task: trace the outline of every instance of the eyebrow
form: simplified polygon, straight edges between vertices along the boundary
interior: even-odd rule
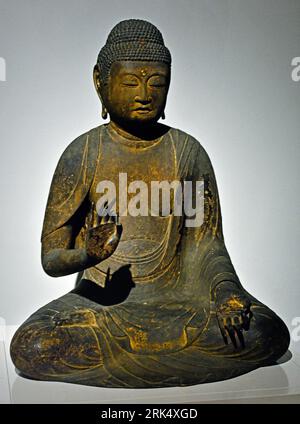
[[[135,78],[140,78],[140,75],[134,74],[136,73],[128,72],[123,72],[125,73],[121,73],[122,78],[123,77],[128,76],[137,77]],[[153,73],[155,74],[150,74],[148,77],[148,79],[154,76],[168,77],[167,76],[167,75],[163,73],[157,72]]]
[[[120,76],[129,76],[138,77],[138,75],[128,72],[124,72],[120,74],[122,75]]]
[[[149,77],[149,78],[154,76],[158,76],[165,77],[168,75],[163,73],[157,72],[155,74],[151,74]]]

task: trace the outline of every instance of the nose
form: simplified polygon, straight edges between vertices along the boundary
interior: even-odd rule
[[[145,84],[144,83],[141,87],[140,93],[139,94],[135,96],[135,101],[140,103],[143,104],[147,104],[151,102],[152,100],[151,96],[148,95],[147,85]]]

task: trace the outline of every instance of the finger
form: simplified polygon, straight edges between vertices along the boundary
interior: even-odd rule
[[[112,223],[116,225],[117,223],[116,215],[112,212],[113,213],[109,215],[108,219],[108,223]]]
[[[237,336],[240,343],[240,345],[243,349],[245,348],[245,344],[243,335],[241,329],[237,328],[239,327],[234,326],[233,328]]]
[[[225,344],[228,345],[228,340],[225,329],[224,329],[222,325],[219,326],[221,333],[221,334],[223,338]]]
[[[116,215],[114,211],[109,217],[109,222],[115,224],[116,226]]]
[[[114,207],[116,200],[116,198],[113,198],[109,204],[107,206],[107,210],[110,215],[114,215],[113,205]]]
[[[115,221],[116,225],[121,225],[120,222],[120,214],[118,213],[119,211],[117,213],[117,209],[115,212]]]
[[[106,201],[104,205],[103,216],[102,223],[107,223],[109,218],[109,208],[108,201]]]
[[[116,215],[115,211],[113,207],[115,204],[116,200],[114,197],[108,205],[107,208],[108,218],[107,222],[112,223],[116,223],[115,216]]]
[[[230,316],[223,316],[223,320],[222,318],[224,329],[226,326],[230,326],[231,324],[231,320]]]
[[[103,212],[103,207],[102,210],[99,210],[97,220],[97,226],[101,225],[103,223],[104,219]]]
[[[103,213],[103,206],[100,201],[100,206],[99,203],[98,201],[97,206],[97,218],[96,223],[98,227],[100,225]]]
[[[103,205],[102,203],[100,207],[99,207],[97,219],[97,225],[100,225],[104,223],[104,217],[106,213],[106,208],[108,203],[106,200]]]
[[[247,331],[249,327],[249,320],[246,313],[243,311],[241,314],[242,319],[243,323],[243,325],[242,323],[244,329]]]
[[[231,316],[231,320],[230,322],[232,326],[239,326],[237,327],[243,326],[244,322],[244,319],[242,315],[242,312],[241,312],[237,315],[235,315]]]
[[[225,329],[234,347],[237,348],[237,342],[235,337],[235,333],[234,329],[230,326],[226,326]]]
[[[217,319],[219,328],[225,344],[228,345],[228,338],[227,338],[225,330],[222,323],[220,321],[218,316],[217,314]],[[223,319],[222,321],[224,321]]]
[[[249,313],[250,312],[251,302],[249,301],[247,301],[245,305],[245,309],[246,313]]]
[[[123,229],[123,228],[122,224],[118,224],[116,225],[117,233],[117,234],[120,239]]]
[[[250,321],[253,315],[251,311],[250,311],[247,313],[243,311],[241,315],[243,320],[243,328],[247,331],[249,330],[250,326]]]
[[[243,320],[241,315],[242,314],[238,315],[231,316],[231,320],[230,324],[233,326],[241,327],[239,326],[243,325]]]

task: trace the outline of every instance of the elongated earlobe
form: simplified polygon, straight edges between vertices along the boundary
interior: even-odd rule
[[[102,111],[101,115],[104,120],[106,120],[108,116],[108,113],[106,108],[103,104],[102,107]]]
[[[103,120],[107,119],[108,115],[108,112],[104,104],[101,94],[100,76],[99,69],[98,65],[96,64],[94,68],[93,74],[93,78],[96,91],[100,101],[101,101],[102,106],[102,110],[101,115]]]

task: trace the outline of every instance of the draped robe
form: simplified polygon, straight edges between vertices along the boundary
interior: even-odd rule
[[[181,130],[170,128],[158,140],[138,142],[126,139],[108,125],[102,125],[75,139],[61,156],[52,181],[43,225],[42,240],[76,217],[83,216],[74,241],[74,248],[84,247],[90,205],[95,204],[98,198],[97,188],[99,181],[110,180],[118,186],[119,173],[127,173],[128,181],[142,180],[148,184],[155,180],[204,182],[204,219],[202,225],[195,227],[186,227],[186,216],[174,216],[174,207],[167,216],[120,216],[123,231],[119,245],[110,258],[84,271],[82,281],[99,287],[98,301],[84,296],[75,290],[41,308],[27,320],[15,335],[12,345],[16,364],[26,375],[38,378],[109,387],[163,387],[194,384],[229,378],[251,370],[276,359],[286,350],[287,346],[282,344],[282,339],[288,340],[287,330],[282,321],[269,309],[244,290],[235,271],[224,243],[220,207],[216,180],[209,157],[199,142]],[[246,346],[242,351],[231,345],[225,345],[219,328],[215,307],[215,293],[219,284],[227,285],[243,292],[251,299],[254,319],[251,329],[245,334]],[[116,304],[106,305],[101,302],[101,293],[115,281],[117,286],[131,284],[127,298]]]

